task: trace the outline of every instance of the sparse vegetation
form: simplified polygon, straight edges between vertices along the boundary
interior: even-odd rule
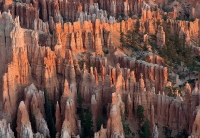
[[[97,129],[98,130],[100,130],[102,124],[103,126],[107,123],[106,122],[105,118],[101,115],[100,115],[97,120],[97,125],[96,123]]]
[[[85,112],[83,127],[82,127],[84,132],[81,134],[85,134],[81,136],[83,136],[83,138],[91,138],[93,135],[94,134],[93,129],[93,124],[91,112],[90,113],[89,109],[87,109],[86,114]]]
[[[84,64],[84,60],[83,62],[82,60],[78,62],[80,68],[82,71]]]
[[[146,56],[142,59],[145,61],[150,63],[151,61],[150,57],[148,56]]]
[[[178,132],[178,134],[174,137],[177,138],[188,138],[189,135],[188,134],[186,130],[185,129],[180,132]]]
[[[147,118],[145,119],[144,113],[144,109],[142,105],[138,105],[136,115],[139,121],[139,130],[137,130],[137,131],[139,138],[150,138],[151,134],[150,136],[151,133],[150,132],[150,122]]]
[[[139,138],[150,138],[151,135],[149,134],[151,134],[150,129],[150,122],[147,118],[145,121],[138,131],[137,130]]]
[[[53,104],[49,99],[48,94],[46,88],[44,88],[45,103],[45,107],[46,121],[50,132],[50,136],[53,137],[55,137],[56,133],[55,124],[54,119],[55,121],[55,117],[54,108],[51,108],[55,106]]]
[[[144,121],[145,118],[144,113],[144,109],[142,105],[139,105],[137,108],[137,110],[136,115],[138,119],[140,124]]]
[[[103,51],[105,55],[109,54],[109,51],[107,50],[103,50]]]
[[[177,133],[174,137],[172,137],[172,130],[168,127],[170,126],[164,126],[163,129],[163,133],[165,137],[165,138],[188,138],[189,135],[188,134],[186,130],[185,129],[179,132],[178,131],[178,135]]]
[[[124,47],[132,49],[135,51],[142,51],[143,49],[143,47],[141,45],[142,37],[139,33],[140,23],[138,19],[135,24],[135,29],[133,30],[128,30],[126,34],[123,34],[125,33],[121,31],[120,34],[120,38],[121,46]]]
[[[174,97],[174,99],[177,95],[179,93],[180,95],[181,93],[181,92],[178,87],[166,87],[164,91],[166,92],[164,93],[170,97]],[[176,92],[178,92],[177,94]]]
[[[188,68],[189,70],[189,74],[194,71],[200,71],[200,66],[197,59],[199,59],[193,53],[192,48],[186,44],[185,39],[179,38],[180,37],[176,34],[173,36],[170,35],[169,26],[170,26],[170,22],[168,22],[166,27],[163,29],[165,29],[166,37],[166,44],[161,49],[157,48],[155,35],[150,35],[151,39],[150,37],[149,43],[152,47],[153,53],[158,52],[158,53],[164,60],[167,65],[169,65],[169,67],[173,67],[171,69],[176,72],[176,71],[179,72],[177,66],[183,66]],[[182,77],[185,78],[185,76]],[[181,75],[180,72],[179,74]],[[189,55],[191,56],[188,56]]]
[[[123,114],[121,110],[121,117],[122,121],[121,119],[124,131],[125,138],[133,138],[135,135],[135,133],[131,131],[130,126],[129,128],[129,124],[126,123],[127,118],[126,117],[124,113]]]
[[[173,138],[171,137],[172,131],[169,127],[170,126],[164,126],[163,129],[163,133],[165,137],[166,138]]]
[[[91,113],[89,109],[86,109],[86,111],[83,110],[83,100],[81,96],[80,92],[78,92],[77,99],[78,106],[77,107],[77,112],[79,116],[79,118],[81,121],[81,127],[82,125],[81,136],[79,137],[84,138],[91,138],[93,135],[94,134],[93,129],[93,124],[92,117]]]

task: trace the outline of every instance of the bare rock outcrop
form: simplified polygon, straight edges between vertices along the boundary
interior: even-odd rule
[[[0,137],[3,138],[15,138],[14,133],[10,127],[10,124],[7,124],[6,120],[4,119],[0,121]]]
[[[157,43],[158,47],[163,47],[165,44],[165,33],[162,26],[159,26],[158,29],[156,36],[157,38]]]
[[[40,111],[39,107],[38,100],[35,94],[34,94],[32,98],[31,105],[31,112],[35,119],[36,127],[36,131],[40,133],[41,135],[42,133],[44,137],[50,137],[49,130],[46,122],[43,117],[43,116]]]
[[[17,137],[20,138],[33,138],[33,134],[31,124],[30,122],[28,113],[25,105],[23,101],[21,101],[19,105],[17,117],[17,127],[16,129],[18,133]]]
[[[113,93],[112,96],[112,104],[110,106],[110,114],[107,124],[107,137],[116,137],[116,135],[123,137],[124,134],[123,129],[122,123],[121,120],[121,111],[123,114],[123,107],[120,105],[122,104],[120,100],[120,95],[116,93]]]

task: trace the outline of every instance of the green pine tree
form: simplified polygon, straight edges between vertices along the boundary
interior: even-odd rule
[[[97,125],[97,130],[100,130],[102,123],[103,125],[105,121],[102,115],[100,115],[97,120],[96,127]]]
[[[121,119],[123,127],[125,138],[133,138],[135,136],[134,132],[132,132],[129,126],[130,125],[126,123],[126,119],[127,120],[124,113],[122,113],[121,109],[120,111],[121,115]]]
[[[53,102],[52,104],[48,97],[48,94],[46,88],[44,88],[45,103],[45,108],[46,120],[50,133],[50,135],[52,138],[55,137],[56,133],[55,125],[54,120],[55,119],[52,107],[53,107]]]
[[[150,138],[151,137],[150,132],[150,122],[147,118],[146,120],[143,125],[142,125],[138,131],[139,138]]]
[[[85,131],[85,137],[92,137],[94,133],[93,132],[93,125],[92,116],[89,110],[88,110],[85,116],[85,123],[84,127]]]
[[[139,123],[142,123],[143,122],[145,117],[144,114],[144,109],[142,105],[138,105],[136,115],[139,120]]]

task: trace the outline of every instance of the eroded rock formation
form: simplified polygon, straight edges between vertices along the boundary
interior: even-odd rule
[[[165,66],[164,61],[161,57],[153,55],[148,62],[136,59],[126,55],[124,51],[120,47],[120,33],[135,29],[136,24],[139,22],[139,31],[140,35],[149,34],[145,36],[146,44],[151,37],[146,36],[156,35],[157,46],[161,48],[165,45],[166,32],[173,35],[178,34],[179,39],[185,39],[187,44],[190,44],[199,37],[199,20],[187,21],[175,20],[178,14],[175,8],[172,13],[164,13],[157,7],[153,1],[108,0],[92,1],[80,0],[74,1],[70,0],[66,1],[54,1],[36,0],[32,1],[14,2],[7,0],[0,4],[0,9],[7,12],[0,13],[0,87],[2,88],[0,96],[0,132],[0,137],[12,138],[16,137],[21,138],[41,138],[50,136],[50,127],[46,119],[48,115],[45,112],[45,100],[46,98],[44,92],[46,92],[50,102],[55,110],[53,114],[55,122],[54,123],[56,130],[56,137],[67,138],[80,136],[82,131],[80,119],[77,114],[77,109],[81,96],[83,112],[89,107],[92,116],[94,135],[95,138],[121,138],[125,137],[122,119],[123,113],[130,120],[132,125],[137,125],[136,113],[138,105],[144,106],[144,114],[150,121],[151,132],[153,138],[159,138],[158,128],[155,124],[157,123],[162,126],[166,126],[178,132],[183,130],[187,130],[191,137],[199,137],[199,83],[198,81],[193,89],[187,82],[182,95],[176,93],[175,98],[167,96],[165,92],[166,85],[168,81],[168,68]],[[104,107],[104,115],[107,119],[105,123],[98,130],[96,125],[102,114],[102,107]],[[199,16],[197,12],[199,7],[197,3],[191,13],[191,19]],[[200,56],[200,49],[195,45],[191,45],[194,54]],[[123,13],[125,21],[118,22],[117,15]],[[142,14],[140,19],[136,16],[129,18],[131,14]],[[17,136],[14,136],[13,129],[17,129]],[[162,15],[168,16],[166,21],[162,19]],[[14,128],[14,121],[16,121],[18,127]],[[159,3],[165,2],[160,0]]]

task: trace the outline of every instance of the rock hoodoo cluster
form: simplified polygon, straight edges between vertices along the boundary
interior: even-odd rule
[[[123,113],[128,118],[129,122],[133,127],[138,125],[136,114],[138,106],[142,105],[144,109],[144,114],[150,122],[150,127],[152,138],[159,138],[159,129],[155,124],[162,126],[168,126],[176,133],[186,129],[191,138],[196,138],[200,137],[200,101],[199,80],[194,88],[187,83],[181,95],[177,93],[175,97],[170,97],[165,94],[168,81],[168,73],[169,69],[163,64],[164,61],[157,56],[150,57],[151,61],[145,61],[128,56],[123,51],[120,47],[120,42],[121,32],[127,33],[130,30],[135,30],[137,22],[139,21],[139,26],[138,30],[141,35],[154,36],[158,47],[162,49],[166,45],[166,33],[177,34],[179,38],[185,39],[188,44],[194,39],[200,38],[200,21],[196,17],[200,16],[197,13],[199,5],[195,3],[190,3],[195,5],[191,16],[196,19],[193,21],[183,21],[172,18],[162,19],[162,14],[170,18],[170,13],[163,13],[152,1],[138,0],[74,0],[54,1],[48,0],[15,2],[8,0],[4,0],[0,5],[0,53],[0,137],[7,138],[35,138],[52,137],[50,125],[54,126],[56,133],[55,138],[69,138],[74,137],[78,138],[81,134],[83,125],[81,118],[78,114],[80,111],[80,103],[83,111],[83,116],[89,115],[85,111],[90,110],[93,123],[92,129],[94,138],[124,138],[125,134],[123,125]],[[99,126],[96,126],[102,113],[102,106],[107,120]],[[53,123],[49,124],[47,109],[54,113]],[[192,44],[193,53],[200,56],[200,48]],[[118,21],[123,14],[125,20]],[[139,14],[142,15],[140,19],[134,16]],[[166,1],[161,0],[157,3],[162,3]],[[168,32],[163,28],[168,27]],[[133,17],[129,18],[131,14]]]

